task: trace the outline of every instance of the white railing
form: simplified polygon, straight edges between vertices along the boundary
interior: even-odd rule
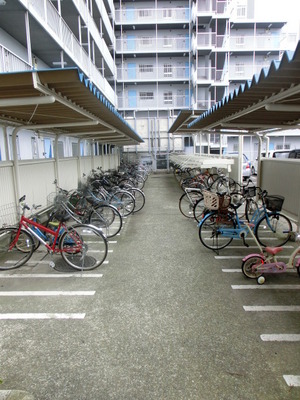
[[[227,12],[227,7],[231,0],[219,0],[212,2],[198,1],[197,10],[197,12],[201,13],[206,13],[210,14],[212,13],[223,14]]]
[[[172,109],[176,108],[185,109],[189,109],[191,102],[191,98],[184,94],[171,94],[170,92],[166,93],[160,92],[159,94],[153,93],[153,95],[148,98],[141,96],[141,93],[136,93],[136,96],[133,97],[127,94],[123,95],[118,95],[118,109],[129,109],[133,110],[137,109],[141,110],[158,109]],[[145,93],[150,91],[145,89]]]
[[[154,51],[158,52],[163,51],[163,52],[186,51],[190,51],[190,39],[188,36],[176,37],[169,37],[159,38],[137,35],[137,36],[120,39],[116,39],[116,51],[119,52],[124,53],[143,52],[153,54]]]
[[[197,70],[197,83],[206,82],[212,82],[210,83],[217,82],[222,82],[227,84],[228,82],[228,69],[226,68],[222,69],[218,69],[213,67],[198,67]]]
[[[106,80],[92,62],[89,56],[71,30],[63,19],[59,14],[57,10],[50,0],[40,1],[42,0],[20,0],[23,4],[30,12],[49,32],[53,37],[73,60],[76,65],[88,76],[99,89],[103,91],[110,102],[115,103],[115,93]]]
[[[142,82],[152,80],[162,80],[166,81],[171,80],[176,80],[180,81],[184,80],[188,80],[190,76],[190,68],[183,66],[175,66],[171,64],[166,67],[164,65],[155,67],[156,66],[149,66],[145,68],[144,63],[135,65],[134,63],[132,67],[127,65],[125,66],[121,66],[117,68],[117,78],[119,82],[123,80],[128,81],[140,81]]]
[[[190,12],[189,8],[169,8],[161,9],[157,8],[133,9],[127,9],[123,8],[115,11],[116,19],[115,23],[120,24],[131,23],[135,24],[156,23],[160,23],[189,22],[190,18]]]
[[[12,72],[28,70],[32,70],[33,68],[28,62],[22,59],[8,49],[2,45],[0,45],[0,72]]]

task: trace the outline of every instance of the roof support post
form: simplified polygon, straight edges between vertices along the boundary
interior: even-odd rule
[[[262,143],[262,138],[260,134],[256,133],[254,133],[255,135],[258,139],[258,155],[257,172],[257,186],[260,187],[261,185],[261,161]]]
[[[242,172],[243,168],[243,136],[241,135],[239,135],[238,138],[239,151],[238,152],[238,182],[242,182],[243,180]]]

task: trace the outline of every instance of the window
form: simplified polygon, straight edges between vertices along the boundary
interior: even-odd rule
[[[142,73],[147,73],[151,72],[152,74],[153,70],[153,65],[147,64],[140,64],[139,67],[139,72]]]
[[[172,38],[166,36],[166,37],[163,38],[163,47],[172,47]]]
[[[144,18],[153,16],[152,15],[152,10],[150,9],[142,9],[138,11],[138,13],[139,17]]]
[[[172,64],[164,64],[164,76],[167,77],[172,77],[173,73],[172,75]]]
[[[244,75],[245,70],[244,66],[245,67],[243,63],[238,63],[236,64],[235,65],[235,73],[239,75]]]
[[[142,46],[149,47],[152,45],[152,38],[150,37],[143,37],[142,36],[141,41]]]
[[[239,36],[237,37],[236,38],[236,45],[241,47],[245,45],[245,38],[243,36]]]
[[[172,9],[168,8],[169,9],[163,9],[163,18],[172,18]]]
[[[148,100],[152,100],[154,99],[154,95],[153,92],[140,92],[139,95],[140,100],[143,101]]]
[[[173,102],[173,98],[172,93],[170,90],[169,92],[165,92],[164,95],[164,104],[172,104]]]

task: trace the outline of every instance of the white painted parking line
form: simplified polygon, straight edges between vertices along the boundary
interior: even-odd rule
[[[251,285],[231,285],[232,289],[237,290],[241,290],[245,289],[246,290],[250,289],[265,290],[279,290],[277,289],[284,290],[300,290],[300,285],[283,285],[285,284],[279,285],[262,285],[255,284]]]
[[[263,341],[277,341],[292,342],[296,342],[300,341],[300,334],[262,334],[260,336]]]
[[[222,269],[222,272],[231,273],[240,273],[243,271],[240,269]]]
[[[108,241],[109,244],[117,244],[117,241]]]
[[[288,386],[295,387],[300,387],[300,376],[294,375],[283,375],[283,377],[286,382]]]
[[[95,293],[95,291],[3,291],[5,292],[0,292],[0,297],[3,296],[3,297],[8,296],[93,296]]]
[[[83,273],[75,273],[47,274],[35,274],[29,273],[31,274],[27,274],[23,273],[25,274],[9,274],[11,275],[5,274],[0,274],[0,279],[5,278],[56,278],[65,278],[72,277],[79,278],[77,277],[88,278],[99,278],[103,277],[103,274]]]
[[[37,319],[84,319],[86,314],[84,313],[7,313],[3,314],[0,314],[0,320],[12,320]]]
[[[258,312],[272,311],[279,312],[300,312],[300,306],[295,306],[291,305],[293,306],[243,306],[243,307],[245,311]]]

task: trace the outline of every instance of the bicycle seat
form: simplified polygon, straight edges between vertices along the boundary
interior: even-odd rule
[[[275,255],[283,250],[283,247],[268,247],[270,246],[266,247],[265,248],[264,250],[268,253],[272,255]]]

